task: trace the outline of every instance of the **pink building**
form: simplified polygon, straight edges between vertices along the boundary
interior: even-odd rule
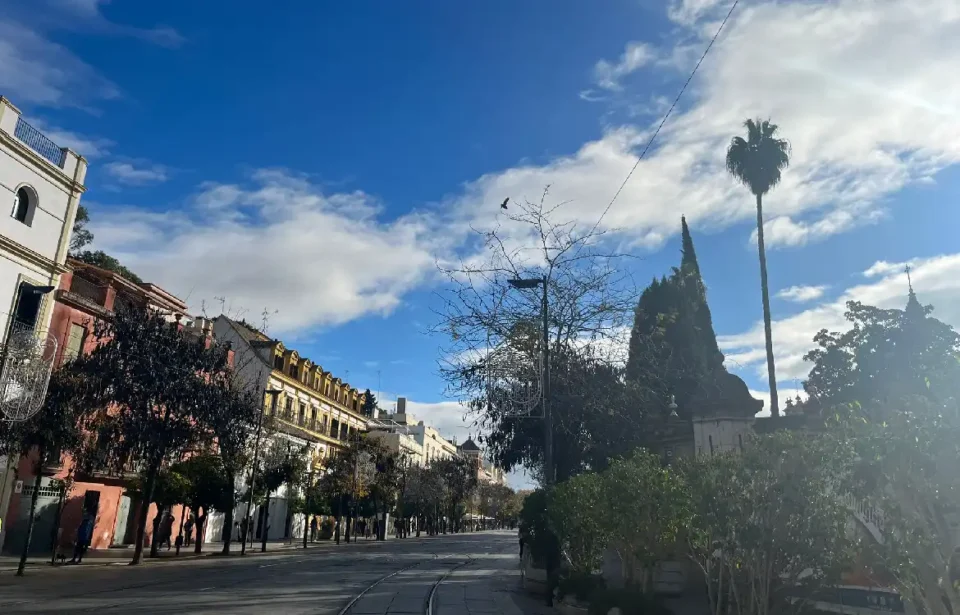
[[[74,475],[72,458],[64,454],[59,461],[43,469],[31,551],[38,553],[49,552],[54,539],[68,555],[84,511],[95,517],[91,549],[128,546],[134,543],[139,502],[124,494],[124,481],[134,475],[117,476],[102,472]],[[116,306],[126,302],[151,307],[178,319],[186,315],[187,306],[184,302],[153,284],[137,284],[115,273],[68,258],[68,272],[62,275],[60,285],[54,296],[55,303],[49,332],[58,340],[57,365],[92,350],[97,345],[93,331],[97,321],[111,316]],[[8,531],[3,550],[18,554],[22,549],[30,500],[36,479],[32,460],[20,459],[16,483],[5,521]],[[152,505],[147,524],[148,544],[156,509]],[[174,537],[183,511],[178,507],[174,511]],[[53,536],[58,511],[62,508],[59,537]],[[66,494],[60,487],[60,480],[69,479]],[[206,336],[212,331],[201,331]]]

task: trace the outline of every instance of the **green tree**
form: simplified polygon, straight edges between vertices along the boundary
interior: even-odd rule
[[[174,469],[163,468],[152,478],[152,488],[147,490],[146,486],[151,484],[151,478],[142,474],[128,481],[125,493],[132,499],[140,500],[143,508],[148,508],[151,503],[156,504],[157,509],[153,521],[150,556],[157,557],[160,544],[160,528],[165,512],[171,514],[174,506],[186,504],[192,486],[188,478]]]
[[[607,534],[614,538],[611,544],[620,557],[624,579],[637,583],[644,593],[650,590],[655,563],[676,555],[685,529],[690,523],[692,515],[682,477],[675,469],[662,466],[661,457],[640,449],[631,457],[614,462],[603,474],[602,484],[604,492],[605,513],[603,517]]]
[[[682,217],[682,257],[680,265],[669,277],[654,280],[642,293],[637,305],[630,339],[626,378],[636,402],[650,415],[659,415],[666,412],[671,399],[675,399],[680,415],[688,417],[693,400],[709,392],[717,377],[724,372],[723,356],[719,348],[693,243],[686,220]]]
[[[375,395],[368,388],[364,393],[364,402],[362,408],[363,414],[368,417],[373,417],[378,408],[378,401]]]
[[[200,403],[210,380],[227,369],[228,349],[199,338],[157,312],[136,306],[125,306],[118,310],[112,319],[98,321],[95,332],[99,344],[83,363],[85,376],[91,383],[83,401],[98,409],[99,423],[95,436],[96,462],[102,467],[124,474],[133,466],[142,468],[144,497],[138,514],[137,533],[132,564],[140,564],[149,503],[157,476],[163,466],[179,458],[186,450],[203,450],[213,444],[216,435],[211,426],[219,421],[214,415],[229,409],[222,406],[207,406]]]
[[[606,499],[610,491],[604,483],[605,476],[597,473],[586,472],[558,485],[548,498],[547,515],[550,526],[560,542],[562,554],[574,576],[590,577],[601,567],[604,553],[610,542],[608,515],[598,511],[607,511],[610,503]]]
[[[94,237],[93,233],[86,228],[90,220],[88,211],[84,205],[80,204],[77,208],[75,219],[72,230],[70,246],[70,255],[79,254],[82,249],[93,241]]]
[[[210,409],[207,413],[211,420],[211,428],[216,440],[216,449],[221,459],[226,487],[230,490],[228,497],[234,504],[223,510],[224,516],[224,526],[222,554],[230,554],[234,509],[237,499],[236,485],[240,476],[247,471],[253,454],[258,420],[264,420],[260,434],[273,432],[272,421],[260,416],[264,409],[262,394],[254,388],[243,384],[239,379],[235,370],[227,370],[212,375],[201,389],[202,405]]]
[[[814,339],[818,347],[804,357],[814,364],[803,386],[811,400],[805,405],[811,408],[830,410],[856,403],[866,411],[876,412],[885,408],[899,407],[896,401],[911,396],[919,396],[943,404],[960,399],[960,363],[956,358],[960,353],[960,335],[948,325],[930,316],[933,307],[922,307],[911,289],[905,310],[883,309],[853,301],[848,302],[845,316],[852,328],[843,333],[820,331]]]
[[[775,613],[803,612],[809,605],[807,601],[820,590],[840,582],[842,572],[849,569],[857,549],[857,537],[848,532],[850,512],[841,498],[848,484],[853,457],[851,448],[832,435],[816,435],[782,431],[754,438],[744,452],[705,456],[686,461],[682,467],[694,514],[686,532],[690,557],[703,571],[713,614],[765,615]]]
[[[293,489],[303,484],[307,473],[309,448],[294,447],[291,442],[284,442],[278,438],[273,442],[264,455],[260,478],[257,479],[257,485],[263,489],[265,497],[261,551],[265,552],[270,526],[269,512],[271,495],[285,484],[293,497]]]
[[[95,266],[118,274],[129,281],[139,284],[144,282],[139,276],[129,269],[121,264],[117,259],[100,250],[94,251],[86,250],[73,255],[77,259],[87,264]]]
[[[451,457],[435,461],[435,467],[441,478],[445,493],[445,501],[446,517],[452,521],[452,531],[457,532],[461,531],[461,518],[466,511],[465,506],[471,499],[478,485],[477,472],[471,461],[462,457]]]
[[[787,141],[778,137],[778,126],[767,120],[749,119],[743,124],[747,131],[747,139],[737,136],[732,139],[726,153],[726,168],[731,175],[750,190],[756,198],[757,220],[757,239],[759,255],[765,341],[772,416],[779,417],[779,407],[773,349],[767,268],[764,238],[762,197],[781,182],[781,172],[789,166],[790,147]]]
[[[185,503],[195,515],[194,527],[196,532],[195,551],[198,555],[202,551],[203,533],[210,511],[214,510],[224,513],[232,510],[235,504],[234,497],[234,486],[220,456],[215,454],[198,454],[171,466],[171,471],[184,477],[189,486],[185,496]]]
[[[866,542],[866,562],[873,562],[874,574],[891,579],[902,595],[912,601],[920,612],[942,614],[960,612],[960,593],[956,584],[960,576],[955,555],[960,546],[956,526],[960,509],[960,476],[955,469],[960,466],[960,416],[954,403],[946,406],[925,396],[913,396],[899,400],[894,408],[877,409],[867,414],[884,416],[883,420],[854,420],[844,444],[855,452],[854,477],[858,479],[853,493],[862,498],[862,510],[882,534],[882,541],[870,540]]]
[[[81,392],[89,384],[82,376],[82,366],[85,360],[81,357],[77,362],[68,364],[53,371],[43,404],[38,412],[24,421],[0,420],[0,456],[25,457],[30,460],[34,481],[21,556],[17,571],[17,576],[23,576],[32,538],[37,504],[44,468],[50,465],[58,465],[63,454],[70,454],[77,462],[82,456],[85,442],[83,434],[95,426],[95,416],[79,401]]]

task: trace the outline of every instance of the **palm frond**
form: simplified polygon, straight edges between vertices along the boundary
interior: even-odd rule
[[[789,166],[790,146],[788,141],[776,137],[779,127],[768,120],[754,119],[747,119],[744,123],[747,133],[747,138],[733,137],[727,151],[726,167],[732,176],[751,190],[755,195],[762,195],[780,183],[782,171]]]

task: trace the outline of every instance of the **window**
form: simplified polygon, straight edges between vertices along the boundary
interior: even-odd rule
[[[274,369],[281,370],[282,372],[283,366],[283,360],[282,356],[278,355],[275,355],[274,364]]]
[[[290,376],[296,379],[297,375],[297,366],[295,363],[291,363],[289,368],[289,372]]]
[[[16,327],[30,330],[34,329],[39,316],[40,309],[44,294],[42,288],[33,285],[26,282],[22,282],[19,287],[16,305],[14,309],[14,322]]]
[[[83,325],[72,323],[70,329],[65,348],[63,358],[64,362],[72,361],[77,358],[81,352],[86,334],[86,329]]]
[[[339,421],[335,419],[331,421],[330,437],[337,438],[339,433]]]
[[[16,220],[28,226],[32,225],[33,218],[36,207],[37,201],[35,194],[32,190],[26,187],[22,187],[17,190],[14,202],[13,215]]]
[[[303,404],[300,404],[299,408],[298,419],[298,424],[302,426],[305,424],[305,408]]]
[[[285,407],[284,418],[289,419],[293,416],[293,399],[288,397],[285,401]]]

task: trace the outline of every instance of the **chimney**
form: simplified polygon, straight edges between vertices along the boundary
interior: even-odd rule
[[[397,406],[396,413],[404,415],[406,414],[406,401],[405,397],[398,397],[397,402]]]

